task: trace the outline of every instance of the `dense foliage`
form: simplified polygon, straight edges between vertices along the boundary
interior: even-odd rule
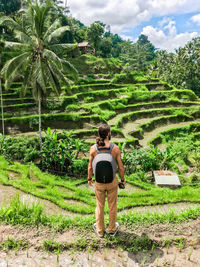
[[[142,71],[146,71],[150,63],[155,57],[155,52],[156,50],[152,43],[148,40],[148,37],[142,34],[143,35],[140,35],[136,43],[132,43],[131,41],[127,41],[120,44],[121,50],[120,58],[124,63],[128,63],[133,69],[137,69]]]
[[[123,40],[118,34],[112,34],[110,25],[107,25],[99,21],[92,22],[90,26],[86,26],[80,21],[70,16],[68,8],[63,6],[59,1],[53,1],[55,5],[51,6],[48,18],[47,19],[50,26],[57,20],[57,26],[64,27],[68,26],[68,31],[63,32],[62,36],[57,36],[60,43],[80,43],[86,41],[88,41],[94,50],[93,54],[105,58],[111,57],[120,58],[124,63],[128,63],[134,68],[141,70],[146,70],[146,67],[155,56],[155,47],[153,46],[145,35],[140,35],[138,41],[135,43]],[[18,23],[24,20],[23,12],[15,13],[22,5],[23,10],[27,10],[29,1],[22,1],[18,0],[16,1],[3,1],[0,7],[0,13],[1,11],[6,15],[12,14],[15,12],[14,20]],[[6,25],[0,28],[0,38],[12,41],[15,41],[15,36],[14,32],[10,31]],[[73,57],[79,55],[78,50],[71,52],[64,52],[65,56]],[[3,55],[3,63],[10,57],[10,52],[6,51]],[[44,7],[44,0],[37,1],[39,5]],[[36,4],[36,0],[31,2],[33,6]],[[52,1],[45,1],[45,4]]]
[[[187,131],[183,132],[173,136],[169,135],[165,135],[165,137],[163,137],[163,143],[167,145],[167,147],[171,149],[170,150],[176,152],[177,153],[175,158],[174,159],[174,166],[177,172],[183,175],[179,177],[182,179],[182,183],[195,182],[199,182],[200,180],[200,174],[199,176],[200,168],[200,148],[199,133],[192,133],[194,132],[189,133]],[[189,175],[185,176],[184,173],[189,173]]]
[[[156,147],[151,146],[151,148],[144,148],[136,149],[132,146],[131,145],[129,150],[125,150],[125,142],[124,145],[120,146],[120,147],[122,151],[122,160],[125,167],[125,172],[128,174],[136,173],[141,171],[143,172],[147,172],[155,170],[164,169],[173,169],[174,165],[173,164],[175,159],[180,152],[178,151],[172,150],[171,151],[169,147],[163,151]]]
[[[6,89],[10,88],[12,82],[21,77],[23,77],[23,84],[21,90],[22,97],[26,95],[28,87],[31,86],[32,95],[38,103],[39,123],[40,147],[42,150],[41,129],[41,100],[45,98],[48,86],[55,91],[58,96],[61,90],[61,82],[68,86],[70,84],[64,74],[69,71],[72,76],[76,77],[76,71],[72,65],[68,61],[61,58],[59,56],[60,51],[68,51],[76,47],[72,44],[60,43],[59,40],[63,33],[69,30],[68,26],[59,27],[60,22],[57,19],[51,24],[51,15],[50,11],[55,7],[50,0],[47,0],[44,5],[39,5],[37,1],[34,3],[28,5],[27,9],[20,11],[21,16],[18,22],[7,16],[2,16],[0,19],[0,25],[8,28],[13,31],[16,41],[14,42],[5,41],[5,49],[13,51],[17,51],[17,56],[14,57],[6,62],[1,71],[0,75],[2,75],[5,80],[5,87]]]
[[[65,174],[78,176],[87,174],[87,170],[88,160],[86,159],[79,159],[79,154],[87,152],[87,145],[83,141],[74,138],[68,134],[64,132],[61,134],[60,139],[56,131],[51,131],[49,127],[44,136],[43,147],[41,154],[42,160],[42,168],[51,172],[54,172],[58,174]]]
[[[156,54],[156,58],[149,69],[149,74],[155,76],[153,77],[158,77],[174,85],[178,88],[186,88],[192,90],[200,96],[200,71],[199,73],[200,68],[199,53],[200,37],[198,37],[193,39],[193,40],[189,42],[182,48],[177,49],[175,53],[169,53],[166,51],[158,51]]]
[[[43,150],[39,151],[39,143],[37,138],[20,137],[16,138],[6,137],[0,136],[0,154],[11,160],[18,160],[22,162],[33,162],[38,163],[41,168],[55,174],[79,177],[86,176],[87,174],[88,158],[84,154],[89,152],[89,147],[84,142],[70,134],[63,132],[59,134],[55,131],[51,131],[49,127],[43,137]],[[125,167],[125,173],[128,175],[136,173],[141,180],[146,181],[149,177],[144,174],[157,169],[168,169],[176,171],[183,176],[181,176],[182,182],[194,182],[200,180],[198,173],[199,171],[200,155],[200,143],[198,139],[198,135],[192,134],[188,136],[183,134],[181,135],[183,136],[171,138],[166,135],[163,142],[167,142],[167,146],[165,150],[162,150],[157,147],[135,149],[131,144],[129,150],[125,149],[126,143],[122,144],[123,145],[118,144],[122,152],[122,161]],[[193,176],[186,178],[184,176],[190,166],[194,171]]]
[[[23,137],[13,138],[8,136],[4,137],[0,134],[0,154],[6,157],[7,159],[12,160],[19,160],[23,162],[28,162],[35,161],[40,155],[38,138],[33,138]]]
[[[7,15],[11,14],[17,11],[21,8],[21,1],[19,0],[1,0],[0,3],[0,12],[5,13]]]
[[[8,137],[4,137],[0,134],[0,155],[4,156],[10,160],[18,160],[25,163],[32,162],[38,163],[40,167],[44,170],[61,175],[66,175],[75,176],[79,177],[87,174],[88,159],[80,159],[79,156],[81,152],[82,156],[88,149],[87,145],[83,141],[74,138],[65,132],[59,135],[56,131],[51,131],[49,127],[46,133],[42,136],[43,144],[42,151],[40,151],[38,138],[19,137],[17,138]]]

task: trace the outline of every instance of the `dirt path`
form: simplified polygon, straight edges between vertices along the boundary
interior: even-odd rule
[[[121,118],[122,117],[129,114],[129,113],[133,113],[132,112],[128,112],[126,113],[122,113],[118,114],[107,122],[109,124],[107,125],[114,126]]]
[[[174,244],[149,250],[144,250],[140,249],[136,252],[130,252],[126,249],[119,247],[111,249],[105,246],[107,238],[99,239],[93,231],[85,233],[81,233],[73,230],[69,230],[63,233],[55,233],[45,228],[22,228],[5,225],[0,225],[0,242],[6,241],[8,237],[18,240],[28,240],[28,249],[16,251],[6,251],[0,250],[0,267],[17,267],[21,266],[28,267],[42,267],[46,266],[51,267],[65,267],[78,266],[89,267],[93,266],[98,267],[106,267],[110,266],[117,267],[162,267],[166,266],[183,267],[200,267],[200,218],[195,220],[186,222],[179,224],[157,224],[149,226],[140,226],[133,229],[123,226],[121,226],[117,236],[124,239],[148,237],[149,239],[161,244],[169,240],[184,240],[184,242],[174,242]],[[43,240],[53,240],[62,244],[66,244],[72,241],[79,239],[89,241],[97,239],[101,247],[96,251],[86,249],[82,251],[75,250],[66,250],[58,255],[46,252],[43,249]]]
[[[129,133],[137,130],[139,126],[143,124],[148,122],[149,121],[156,118],[155,117],[155,116],[151,118],[146,118],[140,119],[130,122],[129,122],[124,125],[122,130],[126,138],[131,139],[133,138]]]
[[[200,120],[196,120],[194,121],[183,122],[177,123],[179,122],[172,124],[168,124],[164,126],[158,127],[152,131],[150,132],[145,132],[143,136],[144,138],[141,140],[139,140],[140,145],[143,146],[149,146],[147,145],[149,141],[158,135],[158,134],[171,128],[175,128],[184,127],[188,125],[192,122],[200,122]]]
[[[174,203],[159,205],[150,206],[146,206],[140,207],[142,206],[131,208],[133,209],[129,209],[118,212],[120,214],[122,214],[130,212],[130,211],[135,212],[144,213],[148,212],[153,213],[167,213],[171,210],[174,210],[175,213],[180,213],[184,211],[185,210],[197,207],[200,207],[200,203],[178,202],[180,203]]]

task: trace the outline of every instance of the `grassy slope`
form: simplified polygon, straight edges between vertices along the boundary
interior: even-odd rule
[[[75,180],[67,177],[64,179],[46,173],[42,173],[38,168],[33,165],[23,165],[16,162],[10,165],[2,156],[0,159],[0,182],[5,185],[10,185],[23,191],[31,194],[40,198],[47,199],[64,209],[79,214],[90,214],[94,213],[96,202],[94,192],[91,192],[87,187],[84,189],[79,187],[79,185],[85,183],[87,179]],[[142,182],[137,179],[136,175],[131,175],[133,176],[127,177],[127,181],[131,184],[144,189],[144,191],[139,190],[131,193],[124,191],[119,191],[118,210],[129,209],[136,206],[144,206],[169,203],[174,203],[183,201],[196,202],[200,203],[200,187],[198,186],[194,188],[186,186],[176,190],[172,190],[164,188],[158,188],[147,183]],[[9,171],[11,171],[20,174],[16,179],[9,179]],[[81,205],[70,203],[70,200],[78,201]],[[65,192],[60,188],[66,188],[72,192]],[[106,205],[106,212],[108,211],[108,207]]]
[[[90,55],[82,55],[82,56],[75,58],[73,58],[69,59],[70,63],[72,63],[75,68],[77,69],[80,74],[97,74],[99,73],[106,74],[110,72],[113,73],[119,73],[122,69],[122,64],[120,60],[114,58],[110,58],[106,59],[100,58]]]

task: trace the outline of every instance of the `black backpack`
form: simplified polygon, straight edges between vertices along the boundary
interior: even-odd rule
[[[95,180],[99,183],[104,183],[104,184],[112,182],[116,174],[117,170],[117,165],[116,161],[111,154],[111,152],[114,146],[114,144],[111,144],[109,148],[101,147],[103,148],[98,148],[96,144],[95,146],[97,153],[92,163],[93,171],[95,178]]]

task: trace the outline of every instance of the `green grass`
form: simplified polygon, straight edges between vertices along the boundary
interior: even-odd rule
[[[28,247],[28,242],[25,240],[16,240],[12,238],[8,237],[6,241],[0,242],[0,249],[5,250],[3,251],[14,250],[16,251],[20,249],[24,249]]]
[[[80,188],[76,185],[84,183],[84,179],[78,180],[74,180],[71,178],[62,179],[56,176],[41,172],[37,167],[32,164],[30,165],[23,165],[19,163],[9,164],[1,156],[0,161],[1,165],[0,182],[5,185],[10,185],[22,191],[33,195],[42,199],[46,199],[54,203],[61,208],[77,214],[93,214],[95,210],[95,193],[87,189]],[[139,206],[147,206],[160,204],[184,202],[196,202],[200,203],[200,187],[198,186],[194,188],[187,186],[183,186],[182,188],[175,190],[164,188],[158,188],[153,185],[150,186],[148,183],[141,182],[138,177],[133,175],[133,176],[126,177],[128,183],[138,186],[140,183],[146,191],[138,191],[132,192],[120,191],[119,193],[118,210],[127,210]],[[9,180],[9,171],[13,171],[20,174],[20,178]],[[66,192],[60,189],[65,188],[72,192]],[[108,207],[106,204],[105,211],[108,212]],[[85,182],[87,185],[87,178],[85,178]],[[73,200],[78,203],[74,205]],[[41,192],[40,188],[44,188]]]
[[[50,127],[53,129],[57,128],[66,129],[78,129],[83,128],[84,123],[90,123],[95,125],[97,123],[105,123],[105,119],[104,118],[94,114],[95,115],[90,115],[84,116],[84,114],[69,113],[59,113],[57,114],[43,114],[41,115],[42,121],[42,125],[43,129]],[[7,118],[5,118],[5,124],[11,126],[9,127],[13,127],[17,125],[17,128],[23,132],[36,131],[38,131],[38,115],[29,115],[29,116]]]
[[[173,88],[162,82],[150,80],[150,78],[146,78],[141,74],[134,73],[134,84],[112,84],[108,79],[105,83],[97,79],[95,84],[95,79],[90,77],[82,81],[84,83],[72,86],[72,91],[74,95],[66,96],[63,87],[62,95],[57,102],[55,97],[49,96],[46,104],[44,108],[48,114],[42,114],[42,125],[43,129],[50,127],[54,129],[74,129],[74,130],[93,127],[100,123],[104,123],[115,117],[117,114],[132,111],[136,111],[144,109],[153,109],[159,107],[164,109],[167,105],[184,107],[190,105],[197,105],[198,98],[191,90],[178,90]],[[6,112],[5,117],[5,122],[6,128],[10,127],[22,132],[30,132],[38,130],[38,115],[30,115],[24,111],[36,104],[29,102],[34,100],[29,97],[23,99],[17,98],[6,98],[4,101],[4,108]],[[120,63],[113,59],[109,59],[103,61],[92,56],[82,56],[81,60],[86,61],[89,65],[100,60],[102,64],[114,65]],[[154,91],[148,91],[148,86],[162,86],[168,90]],[[128,144],[138,144],[137,138],[128,139]],[[12,85],[16,88],[16,92],[20,91],[20,82]],[[119,131],[124,123],[119,123],[115,125],[115,129]],[[12,111],[18,111],[12,116],[10,115]],[[136,116],[141,116],[138,112]],[[166,115],[164,111],[162,114]],[[21,110],[23,112],[17,112]],[[131,119],[134,117],[128,117]]]
[[[21,202],[18,197],[12,198],[12,200],[10,205],[0,208],[0,222],[7,224],[16,225],[39,226],[46,226],[54,229],[57,231],[64,231],[68,229],[91,229],[93,224],[95,221],[95,215],[87,216],[82,216],[68,217],[61,215],[53,215],[49,216],[43,211],[43,207],[39,204],[27,205]],[[200,217],[200,207],[196,207],[198,208],[189,209],[177,214],[172,210],[167,213],[154,213],[148,212],[143,214],[136,212],[129,212],[119,215],[118,215],[117,219],[120,224],[126,225],[131,228],[137,225],[146,225],[146,226],[159,223],[169,223],[174,224],[183,222],[189,220],[194,220]],[[105,223],[108,224],[108,217],[106,214],[105,219]]]
[[[163,116],[175,116],[173,117],[180,116],[190,117],[192,118],[194,116],[198,117],[199,115],[200,108],[199,107],[187,108],[176,108],[172,107],[170,108],[157,108],[145,110],[137,111],[128,113],[127,115],[122,115],[118,122],[116,124],[116,128],[120,128],[124,126],[123,125],[129,121],[132,121],[143,118],[150,118],[162,115]],[[151,122],[148,123],[151,124]]]
[[[69,58],[70,63],[77,69],[80,74],[96,74],[100,73],[102,74],[115,73],[119,73],[122,69],[122,63],[119,59],[113,58],[105,58],[105,59],[91,55],[82,55],[82,56],[74,58]]]
[[[156,144],[157,145],[162,143],[165,142],[169,141],[171,138],[172,137],[174,138],[182,135],[183,134],[187,134],[194,133],[198,134],[198,133],[200,130],[200,122],[190,122],[188,126],[173,128],[171,128],[160,133],[153,139],[149,142],[152,144]]]

